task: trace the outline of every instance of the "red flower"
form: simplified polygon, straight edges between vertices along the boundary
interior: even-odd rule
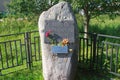
[[[50,29],[49,32],[48,30],[45,34],[46,37],[49,37],[51,33]]]

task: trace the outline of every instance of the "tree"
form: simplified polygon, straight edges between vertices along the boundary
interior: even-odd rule
[[[13,13],[22,13],[27,15],[28,14],[32,13],[39,14],[43,11],[47,9],[51,6],[59,2],[60,1],[66,1],[70,3],[71,3],[72,6],[75,12],[80,13],[78,12],[83,11],[84,15],[83,14],[84,20],[84,32],[88,32],[89,25],[91,17],[92,18],[98,16],[102,14],[109,14],[112,19],[114,17],[112,16],[119,15],[120,15],[120,1],[118,0],[11,0],[10,4],[8,5],[9,7],[9,11]],[[87,35],[85,35],[85,38],[87,38]]]
[[[50,7],[50,6],[48,2],[50,0],[11,0],[9,4],[8,5],[8,9],[10,13],[17,14],[22,14],[27,15],[32,13],[37,14],[39,14],[43,11]]]
[[[45,10],[46,10],[52,6],[58,3],[60,1],[58,0],[11,0],[9,4],[8,5],[8,9],[10,13],[17,14],[23,14],[27,15],[31,13],[38,14],[39,14]]]
[[[120,15],[120,1],[116,0],[72,0],[72,4],[73,8],[76,12],[80,12],[78,11],[82,10],[84,14],[84,32],[88,32],[89,22],[90,24],[90,19],[99,15],[104,14],[109,14],[111,18],[112,17],[115,15]],[[85,38],[87,38],[87,35],[85,35]]]

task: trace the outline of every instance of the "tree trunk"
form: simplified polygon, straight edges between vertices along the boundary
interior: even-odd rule
[[[88,7],[87,5],[84,9],[84,32],[87,34],[84,34],[84,38],[88,38],[88,33],[87,35],[88,31],[90,19],[90,16],[88,11]]]

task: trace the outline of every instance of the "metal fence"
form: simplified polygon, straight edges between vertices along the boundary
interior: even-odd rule
[[[0,75],[8,74],[12,72],[28,68],[30,69],[37,64],[38,61],[41,61],[40,46],[40,40],[38,31],[34,31],[30,32],[16,34],[2,35],[0,35]],[[111,73],[116,75],[119,76],[120,70],[120,37],[111,36],[107,35],[98,34],[92,33],[88,33],[82,32],[79,34],[80,44],[80,49],[79,60],[80,66],[81,68],[85,68],[95,70],[99,70],[103,69],[110,72]],[[88,38],[84,38],[84,34],[87,34],[88,36]]]
[[[41,60],[40,51],[40,42],[39,35],[38,31],[33,31],[31,32],[21,33],[17,34],[1,35],[0,38],[0,75],[7,74],[21,69],[25,69],[27,68],[31,69],[33,65],[34,66],[36,66],[34,65],[38,63],[34,63]]]
[[[103,69],[110,72],[111,73],[115,75],[120,76],[120,37],[105,35],[100,34],[90,33],[81,32],[80,35],[80,55],[79,60],[81,69],[82,68],[86,68],[94,70],[99,70]],[[87,34],[88,36],[88,38],[84,38],[84,34]]]

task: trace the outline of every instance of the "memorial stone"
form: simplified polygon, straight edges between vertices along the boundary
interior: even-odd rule
[[[77,68],[78,60],[78,29],[75,17],[72,11],[72,9],[69,3],[63,1],[55,5],[46,11],[45,11],[40,15],[38,24],[39,26],[39,30],[41,42],[42,61],[42,65],[43,71],[44,80],[74,80]]]

